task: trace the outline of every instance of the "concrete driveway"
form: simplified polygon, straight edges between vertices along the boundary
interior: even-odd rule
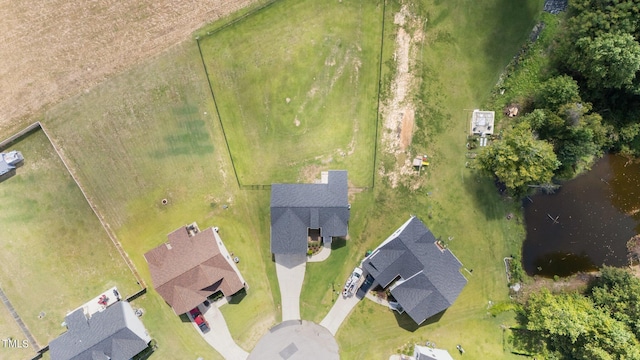
[[[342,323],[346,318],[355,306],[360,300],[357,296],[353,296],[345,298],[341,295],[339,295],[338,299],[327,315],[325,317],[320,323],[320,325],[326,327],[334,337]]]
[[[205,318],[209,322],[210,329],[207,333],[202,333],[189,314],[189,316],[197,332],[200,333],[207,342],[227,360],[246,360],[249,354],[237,345],[231,336],[224,318],[222,314],[216,305],[212,304],[210,307],[206,308],[202,305],[198,306]]]
[[[306,268],[306,254],[275,254],[276,270],[281,295],[282,309],[282,321],[295,320],[300,320],[300,296]]]

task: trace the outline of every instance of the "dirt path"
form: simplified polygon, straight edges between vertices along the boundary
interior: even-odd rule
[[[164,0],[96,0],[92,1],[76,0],[48,0],[35,2],[0,0],[0,134],[19,119],[28,118],[46,106],[88,89],[112,75],[189,38],[191,33],[203,25],[244,7],[257,0],[168,1]]]
[[[384,130],[382,134],[383,151],[395,155],[398,162],[394,168],[384,170],[382,175],[390,177],[392,187],[396,187],[402,177],[412,173],[411,160],[409,156],[404,162],[400,160],[401,155],[405,153],[411,144],[415,123],[415,114],[416,108],[413,102],[413,98],[419,81],[411,71],[419,50],[418,46],[424,38],[424,33],[419,25],[422,21],[410,13],[407,6],[403,5],[398,13],[394,17],[394,24],[399,27],[396,36],[394,58],[396,65],[395,74],[390,85],[390,97],[382,104],[383,124]]]

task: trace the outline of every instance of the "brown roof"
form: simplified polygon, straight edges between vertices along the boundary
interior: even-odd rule
[[[230,296],[243,288],[244,284],[232,267],[230,261],[221,253],[212,227],[192,236],[188,234],[187,230],[183,227],[168,235],[169,241],[151,250],[144,255],[149,267],[155,289],[174,310],[177,315],[185,313],[205,301],[207,297],[220,290],[226,296]]]

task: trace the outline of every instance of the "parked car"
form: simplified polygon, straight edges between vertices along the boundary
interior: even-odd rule
[[[352,296],[355,289],[357,287],[361,277],[363,273],[362,269],[358,267],[356,267],[349,278],[345,284],[342,295],[344,296],[342,297],[348,297]]]
[[[198,307],[196,307],[190,311],[190,314],[202,332],[204,333],[210,330],[208,322],[206,320],[200,311]]]

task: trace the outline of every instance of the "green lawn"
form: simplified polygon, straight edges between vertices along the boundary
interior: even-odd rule
[[[151,60],[47,111],[43,120],[100,211],[111,226],[144,279],[152,286],[143,253],[163,242],[170,231],[196,220],[201,227],[218,226],[226,247],[241,258],[239,266],[250,287],[241,302],[221,308],[237,343],[250,351],[261,335],[280,318],[279,293],[269,246],[269,191],[239,191],[229,157],[233,158],[242,184],[307,181],[326,169],[347,168],[352,186],[371,186],[376,117],[382,2],[355,1],[329,2],[281,0],[208,37],[203,35],[200,41],[222,119],[218,120],[197,46],[190,40]],[[301,302],[303,318],[320,322],[334,301],[331,285],[338,289],[367,250],[375,247],[413,214],[418,215],[433,232],[444,240],[472,274],[465,271],[469,283],[456,303],[438,320],[417,328],[406,316],[398,316],[377,304],[361,301],[336,336],[344,359],[382,359],[414,342],[433,341],[459,359],[455,344],[463,344],[469,358],[518,358],[503,349],[502,324],[513,324],[513,314],[507,312],[495,318],[487,315],[487,304],[508,299],[502,258],[519,251],[523,235],[519,205],[498,197],[491,181],[465,168],[469,109],[483,107],[504,66],[524,42],[541,9],[542,1],[489,0],[481,2],[432,0],[412,2],[411,11],[427,18],[424,47],[413,72],[421,79],[414,137],[409,152],[430,154],[431,164],[423,174],[424,185],[413,191],[402,185],[393,190],[377,170],[394,168],[396,157],[378,152],[376,187],[351,196],[350,238],[324,263],[308,264]],[[219,358],[190,325],[181,321],[151,288],[148,293],[133,304],[146,310],[143,321],[159,347],[152,359]],[[389,0],[386,9],[383,64],[383,94],[387,94],[393,63],[395,30],[392,19],[400,4]],[[224,127],[232,154],[228,154],[220,122]],[[510,222],[504,218],[510,211],[517,215]]]
[[[368,301],[361,302],[340,329],[337,336],[343,359],[386,359],[391,353],[405,349],[412,343],[423,343],[428,340],[449,351],[454,358],[518,358],[503,348],[502,325],[514,324],[513,313],[507,313],[494,318],[486,314],[489,303],[508,299],[502,258],[518,251],[525,234],[521,224],[519,203],[500,199],[491,181],[466,168],[466,133],[468,129],[469,109],[480,108],[484,105],[503,68],[524,42],[541,9],[542,1],[514,2],[506,0],[496,0],[473,3],[467,1],[431,2],[413,2],[412,10],[427,16],[426,39],[420,58],[421,64],[416,73],[421,75],[422,84],[418,98],[422,101],[416,116],[416,129],[410,151],[430,154],[431,164],[421,176],[425,178],[424,185],[415,191],[402,186],[392,190],[385,178],[379,178],[373,194],[360,194],[352,209],[353,218],[350,224],[350,232],[354,239],[348,246],[350,253],[338,255],[346,261],[340,266],[309,265],[302,302],[314,310],[303,310],[303,316],[316,320],[322,318],[331,306],[330,290],[322,281],[333,278],[343,282],[368,249],[374,248],[413,214],[421,218],[437,237],[443,239],[471,273],[462,270],[469,282],[456,302],[439,320],[417,327],[405,316],[398,316],[383,307]],[[395,34],[391,19],[400,6],[392,1],[387,6],[387,20],[385,31],[385,60],[393,53]],[[385,168],[391,168],[397,158],[379,152],[379,157]],[[386,87],[393,72],[393,62],[385,61],[383,71]],[[461,357],[454,348],[461,343],[467,352]],[[505,220],[510,211],[516,215],[516,219]],[[320,281],[316,288],[310,283]]]
[[[131,295],[140,289],[133,275],[100,224],[77,186],[54,151],[43,132],[38,131],[15,143],[12,148],[21,151],[25,158],[24,165],[17,169],[17,174],[0,184],[0,245],[3,250],[0,254],[0,282],[4,291],[41,346],[45,345],[64,331],[60,324],[68,312],[78,307],[112,286],[117,286],[123,295]],[[46,315],[39,319],[41,311]]]
[[[218,225],[226,247],[241,258],[239,267],[250,287],[248,294],[239,304],[226,305],[222,308],[233,335],[242,346],[250,350],[258,340],[252,324],[274,324],[277,312],[275,273],[268,251],[268,200],[268,194],[238,192],[207,83],[205,74],[196,44],[189,41],[156,58],[48,111],[44,122],[64,153],[98,208],[113,229],[148,286],[153,287],[143,253],[167,240],[167,233],[195,220],[201,228]],[[135,300],[148,308],[143,320],[153,338],[158,341],[157,358],[183,358],[186,353],[209,358],[218,356],[189,324],[176,326],[182,322],[151,288],[145,299]],[[162,205],[161,199],[168,199],[168,205]]]
[[[371,186],[374,148],[382,6],[380,1],[352,0],[333,2],[306,0],[280,0],[263,10],[201,40],[203,54],[236,169],[242,184],[269,184],[273,182],[307,181],[317,176],[320,170],[350,168],[350,182],[359,187]]]
[[[0,310],[0,329],[1,339],[5,339],[9,338],[17,340],[22,344],[22,341],[26,339],[26,338],[12,317],[7,309],[3,306]],[[3,345],[0,341],[0,357],[4,360],[23,360],[32,357],[36,355],[35,349],[30,346],[26,348],[10,348],[2,346]]]

